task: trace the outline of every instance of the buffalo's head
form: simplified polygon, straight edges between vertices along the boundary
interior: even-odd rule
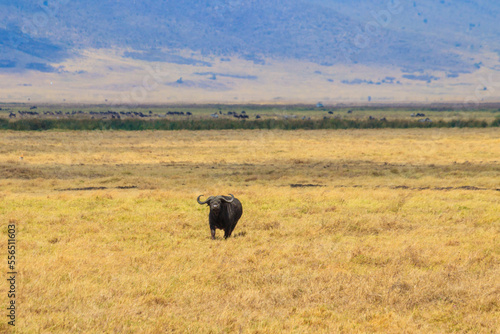
[[[230,194],[232,198],[231,199],[227,199],[223,196],[219,195],[220,196],[211,196],[207,198],[208,199],[202,202],[200,201],[200,197],[204,195],[202,195],[198,196],[197,201],[200,204],[206,204],[210,206],[210,211],[216,215],[217,217],[220,211],[221,207],[223,201],[229,203],[233,202],[234,198],[234,195]]]

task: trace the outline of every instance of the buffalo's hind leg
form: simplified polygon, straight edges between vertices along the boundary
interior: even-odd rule
[[[225,233],[224,238],[226,239],[230,237],[233,231],[235,226],[233,225],[234,226],[229,226],[225,231]]]
[[[235,225],[228,227],[226,231],[225,229],[225,234],[224,238],[226,238],[226,239],[230,237],[235,227]]]

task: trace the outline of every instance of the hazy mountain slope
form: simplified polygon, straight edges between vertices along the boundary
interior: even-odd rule
[[[449,101],[464,100],[466,104],[495,99],[500,88],[500,25],[496,22],[500,14],[500,3],[489,0],[268,0],[162,1],[116,0],[0,0],[0,101],[42,100],[47,101],[115,101],[119,103],[181,101],[322,101],[327,103],[334,101]]]
[[[499,5],[491,1],[427,1],[399,2],[400,13],[392,14],[389,23],[373,32],[367,31],[367,23],[376,21],[372,13],[387,10],[387,1],[374,0],[334,1],[289,1],[281,0],[229,1],[143,1],[49,0],[42,3],[38,1],[0,1],[1,18],[5,25],[1,31],[0,44],[5,49],[3,55],[4,61],[14,59],[13,49],[54,62],[70,54],[62,51],[73,49],[121,47],[145,51],[154,48],[189,49],[207,54],[230,56],[238,55],[259,61],[263,57],[307,60],[326,65],[350,62],[385,65],[389,64],[416,69],[443,69],[451,71],[471,71],[473,62],[461,58],[454,51],[482,46],[480,41],[486,36],[491,43],[496,43],[499,29],[496,21]],[[5,42],[5,36],[15,36],[21,27],[37,52],[29,54],[26,42],[17,48]],[[359,35],[368,36],[369,42],[360,42]]]
[[[467,49],[478,48],[485,44],[500,46],[500,26],[497,21],[500,14],[500,2],[488,0],[460,0],[456,1],[448,0],[418,0],[414,1],[401,1],[402,9],[399,14],[391,15],[387,29],[410,32],[431,38],[438,38],[450,45]],[[315,3],[320,3],[329,7],[334,6],[339,12],[363,22],[374,20],[374,14],[388,9],[388,0],[368,0],[336,1],[334,5],[332,1],[311,0]]]

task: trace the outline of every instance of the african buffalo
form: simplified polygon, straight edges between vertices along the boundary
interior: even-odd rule
[[[231,197],[219,195],[220,196],[211,196],[205,201],[201,203],[200,198],[202,195],[198,196],[197,201],[200,204],[206,204],[210,206],[209,223],[212,239],[215,239],[215,233],[216,229],[220,229],[224,230],[224,238],[226,239],[230,236],[242,214],[242,206],[239,200],[235,198],[231,193]]]

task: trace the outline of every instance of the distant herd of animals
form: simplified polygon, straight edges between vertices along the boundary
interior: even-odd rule
[[[19,111],[15,112],[7,109],[9,112],[8,117],[13,120],[21,118],[35,117],[42,118],[68,118],[113,119],[131,118],[154,119],[164,118],[173,116],[186,117],[193,116],[193,112],[175,111],[168,111],[161,113],[150,111],[146,112],[128,111],[90,111],[74,110],[70,112],[56,111],[36,111],[37,107],[32,105],[29,111]],[[235,111],[229,111],[225,114],[221,110],[210,114],[210,118],[217,119],[223,116],[228,116],[237,119],[249,119],[250,117],[244,110],[239,112]],[[298,115],[280,115],[284,119],[297,119]],[[367,120],[374,121],[372,120],[387,121],[385,117],[378,119],[370,115]],[[425,117],[425,113],[412,113],[410,117]],[[328,114],[322,119],[328,119],[335,113],[332,111],[324,111]],[[418,122],[433,122],[428,118],[421,118]],[[302,116],[301,120],[310,120],[312,117]],[[260,119],[264,116],[257,114],[253,117],[256,119]],[[354,110],[348,110],[346,114],[352,114]],[[342,118],[338,113],[333,118]],[[277,115],[267,115],[273,117]]]
[[[80,117],[89,117],[93,119],[98,117],[102,119],[110,119],[133,118],[154,118],[152,117],[160,118],[168,116],[192,116],[191,112],[168,111],[162,114],[154,113],[150,111],[146,113],[133,111],[122,111],[118,112],[114,111],[91,111],[87,112],[79,110],[79,111],[64,112],[62,111],[45,111],[41,112],[33,111],[30,107],[30,111],[17,111],[17,114],[11,111],[8,118],[16,118],[17,116],[24,117],[34,116],[57,117],[69,117],[73,116]]]
[[[229,116],[231,116],[235,118],[244,119],[248,119],[249,117],[246,113],[246,111],[241,111],[240,115],[236,112],[230,111],[226,114]],[[219,118],[219,115],[223,115],[222,111],[220,109],[219,112],[210,114],[211,117],[214,118]],[[260,119],[261,117],[260,115],[256,115],[255,117],[256,119]]]
[[[168,116],[193,116],[192,112],[174,111],[167,111],[163,113],[154,113],[151,110],[147,112],[127,111],[92,111],[86,112],[81,110],[68,112],[58,111],[33,111],[38,108],[36,106],[32,106],[29,111],[18,111],[17,112],[10,111],[9,118],[13,119],[29,117],[45,117],[49,118],[70,117],[89,118],[93,119],[97,118],[104,119],[138,118],[164,118]],[[242,111],[239,113],[235,111],[229,111],[225,115],[240,119],[249,119],[249,117],[246,113],[246,111]],[[219,112],[209,115],[214,118],[224,115],[219,109]],[[260,119],[261,115],[255,115],[255,119]]]

